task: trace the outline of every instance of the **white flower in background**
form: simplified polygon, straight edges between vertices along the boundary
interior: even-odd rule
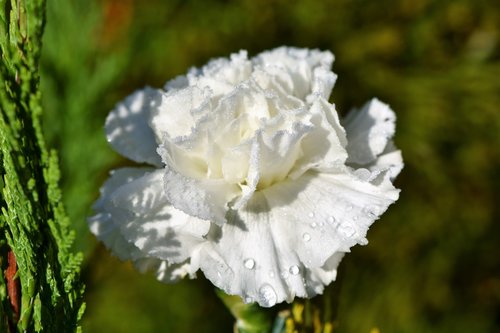
[[[324,286],[335,280],[337,266],[345,253],[356,244],[367,244],[366,235],[368,228],[399,196],[391,182],[403,167],[401,155],[391,142],[395,129],[395,115],[388,106],[375,99],[367,103],[362,109],[353,111],[341,122],[333,104],[327,101],[337,76],[330,70],[334,58],[330,52],[282,47],[248,59],[244,50],[230,57],[213,60],[201,69],[194,68],[185,75],[168,82],[163,90],[147,88],[136,92],[117,105],[107,118],[106,131],[109,142],[121,154],[148,167],[116,169],[101,190],[101,198],[93,205],[97,214],[89,220],[91,231],[122,259],[131,259],[141,271],[154,270],[159,280],[174,281],[187,275],[193,277],[200,268],[207,278],[227,293],[239,295],[247,302],[257,302],[266,308],[282,301],[291,302],[295,296],[310,297],[323,292]]]

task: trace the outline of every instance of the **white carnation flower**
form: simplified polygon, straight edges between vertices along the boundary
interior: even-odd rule
[[[395,114],[388,106],[375,99],[359,110],[354,110],[341,122],[333,104],[327,101],[337,76],[330,69],[334,58],[330,52],[282,47],[248,59],[244,50],[230,57],[213,60],[201,69],[193,68],[188,73],[167,83],[163,90],[147,88],[136,92],[117,105],[107,118],[106,131],[109,142],[122,155],[151,167],[124,168],[115,170],[101,189],[101,198],[93,205],[97,214],[89,221],[92,232],[122,259],[131,259],[141,271],[154,270],[161,281],[174,281],[187,275],[193,277],[200,268],[207,278],[227,293],[241,296],[247,302],[257,302],[266,308],[283,301],[291,302],[295,296],[310,297],[320,293],[336,276],[336,269],[343,255],[355,244],[367,244],[366,235],[368,228],[399,196],[391,182],[403,167],[401,155],[391,142],[395,129]]]

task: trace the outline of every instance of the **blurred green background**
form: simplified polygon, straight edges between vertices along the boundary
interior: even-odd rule
[[[63,179],[62,183],[67,209],[78,232],[77,248],[85,253],[84,274],[87,308],[83,324],[86,332],[231,332],[233,319],[203,277],[173,285],[160,284],[151,276],[138,274],[131,266],[112,257],[88,232],[85,219],[92,213],[90,207],[109,171],[122,165],[132,165],[107,146],[103,130],[104,119],[113,106],[131,92],[146,85],[157,87],[194,65],[202,65],[212,58],[247,48],[250,55],[282,45],[289,45],[330,50],[337,56],[333,69],[339,76],[332,98],[341,114],[375,96],[391,105],[398,115],[396,143],[403,152],[406,167],[395,183],[402,189],[400,200],[369,230],[369,246],[354,248],[341,264],[343,275],[339,308],[340,332],[367,332],[376,327],[382,332],[499,332],[500,325],[500,2],[481,0],[428,1],[424,0],[381,0],[293,1],[247,0],[243,1],[203,0],[176,1],[154,0],[49,0],[42,61],[42,85],[45,108],[44,126],[50,146],[59,149]]]

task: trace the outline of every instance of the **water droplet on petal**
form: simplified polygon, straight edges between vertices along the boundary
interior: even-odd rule
[[[370,205],[363,208],[363,212],[367,214],[369,217],[374,218],[378,216],[379,211],[378,207],[373,205]]]
[[[270,277],[273,278],[274,278],[275,274],[274,272],[270,271],[269,274]]]
[[[244,303],[245,302],[247,304],[251,303],[253,302],[253,298],[251,297],[245,297]]]
[[[312,222],[311,225],[312,228],[314,228],[318,225],[314,222]]]
[[[368,244],[368,242],[367,238],[363,238],[357,242],[359,243],[357,244],[364,246]]]
[[[302,239],[306,242],[308,242],[312,239],[311,238],[310,234],[306,233],[304,233],[302,237],[304,238]]]
[[[315,214],[312,212],[311,212],[307,215],[311,218],[314,218]]]
[[[336,221],[335,217],[331,216],[327,218],[328,222],[328,223],[332,224],[336,222]]]
[[[282,270],[281,276],[285,279],[286,279],[290,276],[289,275],[288,271],[284,270],[283,272]]]
[[[371,174],[371,173],[368,169],[362,168],[355,170],[354,173],[358,178],[364,181],[366,181],[370,178]]]
[[[344,237],[351,238],[356,232],[355,230],[351,225],[347,224],[343,224],[339,227],[339,231]]]
[[[223,264],[222,263],[218,263],[216,268],[217,272],[217,276],[220,278],[222,278],[223,275],[224,274],[222,273],[227,271],[227,267]]]
[[[267,284],[264,284],[260,287],[259,292],[260,304],[265,307],[271,307],[275,305],[277,301],[277,295],[275,291],[272,286],[266,283]]]
[[[289,270],[292,275],[296,275],[298,274],[300,270],[298,266],[294,265],[290,267]]]
[[[249,258],[244,261],[244,266],[248,269],[253,269],[255,265],[255,261],[253,259]]]

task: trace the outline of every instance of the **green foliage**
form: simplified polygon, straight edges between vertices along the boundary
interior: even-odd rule
[[[7,267],[7,253],[11,251],[16,255],[17,273],[11,281],[3,277],[0,281],[0,326],[4,332],[9,321],[11,327],[17,323],[18,331],[57,332],[77,331],[83,309],[82,304],[83,285],[79,282],[79,266],[82,258],[70,250],[75,235],[70,231],[70,224],[61,201],[61,193],[58,186],[59,177],[58,162],[55,152],[49,153],[46,148],[40,122],[41,110],[41,94],[39,88],[38,62],[40,57],[41,41],[45,19],[45,1],[18,2],[1,0],[0,5],[0,46],[2,53],[2,62],[0,66],[0,149],[2,189],[0,200],[2,215],[0,221],[1,270]],[[7,298],[6,288],[12,288],[16,280],[20,282],[20,313],[15,313],[10,305],[17,300]]]
[[[91,1],[76,1],[52,0],[47,3],[47,17],[48,23],[44,37],[44,47],[41,62],[41,87],[44,97],[43,101],[45,109],[51,110],[43,114],[48,143],[58,148],[62,160],[61,169],[63,179],[62,186],[64,201],[75,230],[79,236],[75,241],[75,248],[88,254],[90,237],[85,219],[90,213],[90,206],[96,195],[96,187],[100,186],[109,166],[117,158],[108,146],[103,133],[103,119],[92,115],[95,110],[109,109],[113,105],[105,100],[110,89],[124,71],[123,54],[106,54],[106,49],[99,49],[96,38],[101,32],[102,13],[98,3]]]
[[[92,305],[87,307],[83,322],[84,331],[91,332],[199,332],[211,333],[231,332],[234,320],[222,303],[214,294],[213,285],[205,279],[185,280],[171,285],[158,282],[155,277],[138,273],[130,263],[124,264],[117,259],[109,256],[105,248],[98,248],[88,260],[91,264],[86,270],[86,303]]]

